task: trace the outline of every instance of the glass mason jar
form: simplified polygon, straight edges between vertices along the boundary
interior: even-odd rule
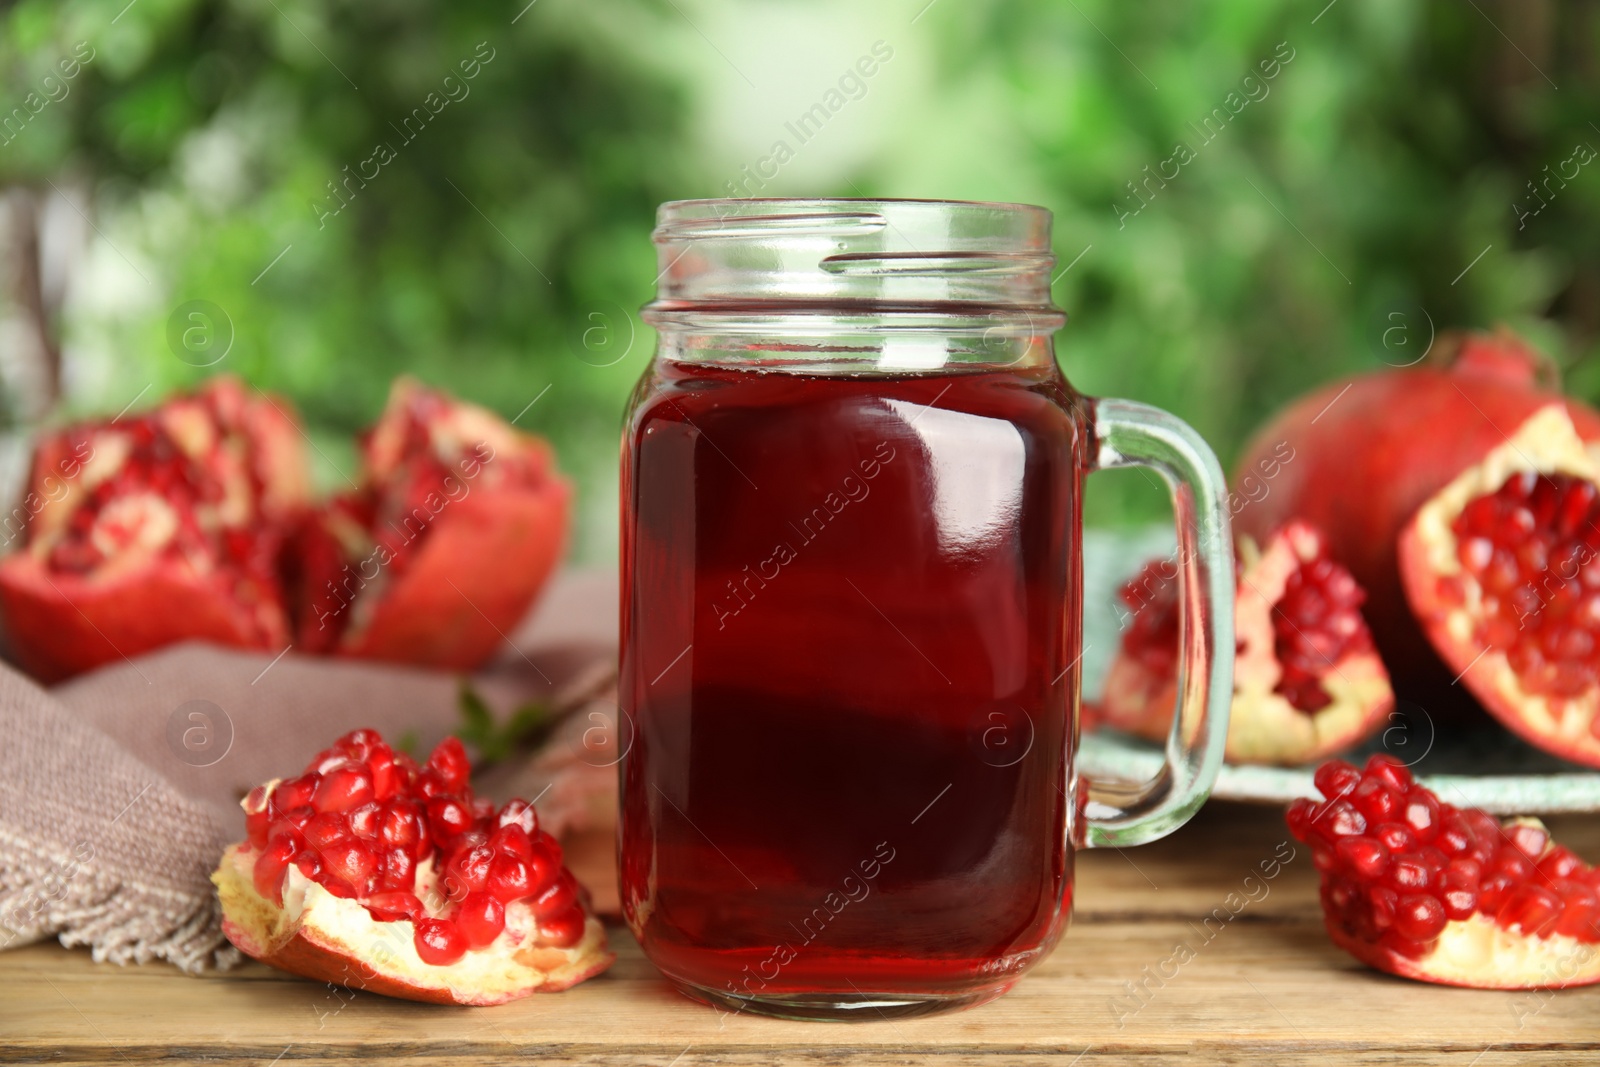
[[[1223,479],[1213,454],[1186,424],[1152,407],[1076,394],[1055,363],[1051,336],[1065,318],[1050,302],[1050,212],[1037,207],[967,202],[743,199],[669,202],[658,213],[659,294],[643,315],[659,331],[659,349],[630,402],[623,445],[620,702],[631,737],[621,766],[620,886],[627,920],[649,958],[686,994],[731,1009],[810,1019],[915,1014],[982,1002],[1005,991],[1058,941],[1070,911],[1074,847],[1135,844],[1168,834],[1201,805],[1220,763],[1232,682],[1233,559]],[[1081,490],[1089,471],[1134,464],[1157,468],[1172,486],[1179,537],[1182,666],[1166,768],[1150,783],[1094,783],[1075,774],[1081,644]]]

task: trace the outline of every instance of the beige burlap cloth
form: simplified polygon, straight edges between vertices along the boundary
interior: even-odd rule
[[[370,725],[394,742],[408,735],[423,753],[460,723],[458,676],[401,667],[286,654],[253,654],[190,643],[108,667],[47,690],[0,664],[0,949],[55,935],[66,945],[91,947],[96,959],[117,962],[167,960],[190,972],[232,965],[239,957],[222,936],[210,874],[225,845],[244,836],[239,797],[263,779],[295,775],[314,754],[347,730]],[[602,706],[615,648],[617,592],[613,573],[579,572],[561,575],[492,665],[469,681],[500,715],[531,698],[571,710]],[[605,781],[604,756],[586,753],[577,776],[538,805],[547,824],[583,820],[581,786]],[[501,767],[499,781],[527,785],[530,766],[574,763],[548,752],[518,768]]]

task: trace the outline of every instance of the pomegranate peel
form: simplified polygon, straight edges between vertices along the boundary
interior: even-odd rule
[[[1399,535],[1398,556],[1406,596],[1427,637],[1446,664],[1498,720],[1532,744],[1576,762],[1600,767],[1600,564],[1600,492],[1600,470],[1562,405],[1550,405],[1533,414],[1505,441],[1427,500]]]
[[[1335,944],[1369,966],[1405,977],[1446,985],[1499,989],[1558,988],[1600,983],[1600,873],[1554,842],[1538,819],[1498,820],[1484,811],[1451,807],[1410,777],[1408,769],[1391,757],[1375,754],[1362,772],[1341,761],[1326,763],[1315,776],[1324,801],[1296,800],[1286,816],[1292,834],[1311,846],[1313,861],[1321,875],[1321,899],[1328,933]]]
[[[423,766],[386,745],[375,731],[358,729],[317,755],[298,778],[270,780],[244,797],[247,839],[228,847],[212,877],[222,903],[224,935],[246,955],[295,974],[407,999],[488,1006],[531,994],[563,990],[605,969],[612,961],[603,927],[589,908],[587,895],[562,863],[560,844],[538,826],[537,812],[517,799],[499,809],[471,792],[467,756],[458,739],[446,738]]]
[[[1226,753],[1230,761],[1294,764],[1316,759],[1353,744],[1376,730],[1394,705],[1387,672],[1374,650],[1359,611],[1360,591],[1342,568],[1328,558],[1321,533],[1305,522],[1289,522],[1261,545],[1242,537],[1238,548],[1235,683]],[[1172,580],[1159,583],[1152,597],[1149,578],[1157,563],[1123,589],[1123,597],[1136,614],[1108,674],[1100,711],[1106,724],[1152,739],[1165,738],[1176,697],[1176,598]]]

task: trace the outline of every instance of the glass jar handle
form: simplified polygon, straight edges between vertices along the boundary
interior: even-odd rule
[[[1207,798],[1222,762],[1233,688],[1235,570],[1226,482],[1214,453],[1196,431],[1166,411],[1126,400],[1100,399],[1092,402],[1097,449],[1092,470],[1137,466],[1153,468],[1168,482],[1178,534],[1179,651],[1176,685],[1177,699],[1162,771],[1150,781],[1138,784],[1084,779],[1084,844],[1089,847],[1136,845],[1163,837],[1187,821]]]

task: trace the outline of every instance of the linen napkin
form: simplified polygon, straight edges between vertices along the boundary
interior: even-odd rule
[[[240,797],[261,780],[295,775],[314,754],[351,728],[376,727],[393,743],[406,737],[421,754],[461,725],[460,677],[402,666],[297,655],[245,652],[193,642],[106,667],[46,691],[8,665],[0,669],[0,949],[55,935],[67,946],[89,946],[98,961],[167,960],[188,971],[228,967],[240,958],[221,933],[219,907],[208,877],[226,845],[244,836]],[[498,715],[535,698],[555,712],[604,709],[615,658],[617,589],[615,573],[590,571],[560,574],[490,667],[469,679],[473,689]],[[538,806],[551,832],[590,819],[583,783],[600,786],[595,758],[576,761],[587,774],[578,788],[564,787]],[[572,745],[576,734],[558,729],[551,744]],[[502,782],[520,776],[501,770]]]

